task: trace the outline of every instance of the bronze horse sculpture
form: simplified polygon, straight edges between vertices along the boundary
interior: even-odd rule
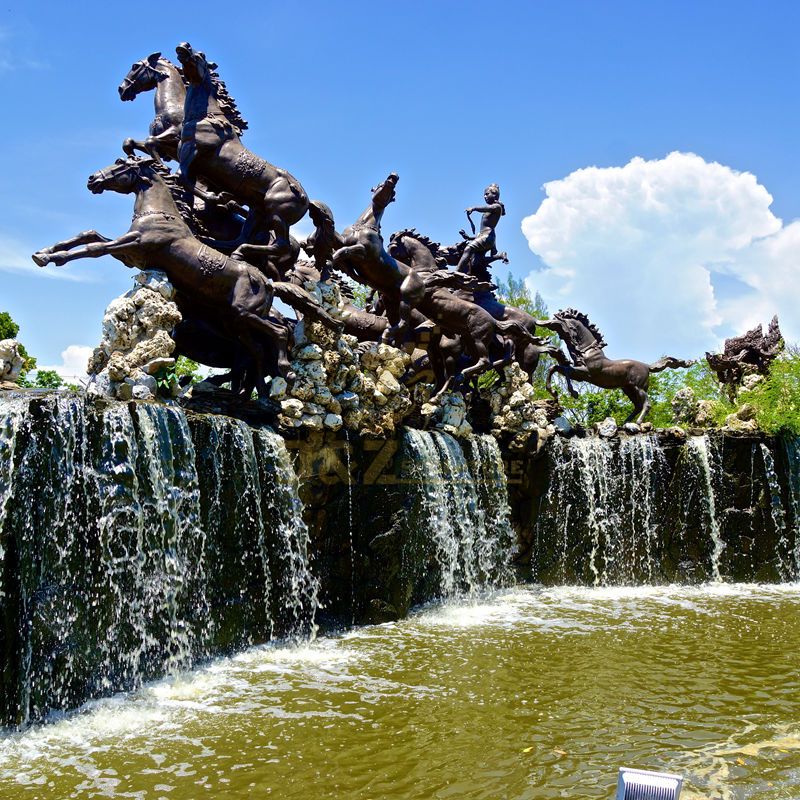
[[[574,309],[558,311],[551,319],[535,321],[537,325],[555,331],[564,342],[573,360],[572,364],[556,363],[548,371],[546,382],[547,389],[556,401],[557,397],[552,387],[552,376],[557,372],[565,376],[571,393],[576,396],[570,381],[588,382],[601,388],[609,389],[620,388],[635,406],[625,423],[635,421],[639,425],[652,407],[647,394],[650,375],[668,368],[681,368],[691,366],[694,362],[667,356],[652,364],[627,359],[621,360],[607,358],[602,348],[607,344],[597,327],[591,323],[586,315]]]
[[[267,397],[265,344],[275,347],[277,366],[287,379],[294,378],[287,352],[289,328],[269,316],[274,293],[273,284],[254,267],[242,261],[237,261],[208,247],[196,238],[184,220],[176,203],[174,181],[153,159],[130,158],[122,159],[90,176],[87,185],[94,194],[108,190],[136,195],[133,217],[129,231],[114,240],[91,230],[35,253],[32,259],[40,266],[54,264],[59,266],[76,259],[110,254],[130,267],[162,269],[179,292],[187,298],[204,319],[213,320],[215,328],[224,331],[246,351],[254,370],[253,382],[260,397]]]
[[[491,276],[486,268],[471,275],[459,272],[448,272],[449,276],[462,279],[471,277],[476,287],[473,291],[464,286],[459,288],[454,287],[456,296],[463,300],[474,303],[487,312],[496,320],[504,323],[513,322],[519,327],[512,327],[508,334],[514,343],[514,359],[531,379],[543,354],[566,363],[561,351],[536,333],[536,319],[523,310],[500,302],[494,293],[495,286],[490,283]],[[450,263],[450,254],[437,243],[413,229],[406,229],[392,234],[389,250],[405,260],[428,281],[427,276],[449,271],[441,267]],[[527,332],[523,338],[518,333],[520,328]],[[441,279],[441,284],[446,285],[446,279]],[[504,253],[496,258],[506,258]],[[482,263],[484,259],[476,259]]]
[[[386,343],[393,342],[400,347],[411,327],[411,309],[420,303],[424,294],[424,284],[418,275],[408,266],[398,261],[386,251],[381,233],[381,220],[386,208],[395,198],[395,188],[400,176],[392,172],[384,181],[374,188],[371,202],[354,224],[344,229],[341,235],[341,245],[332,254],[332,266],[354,279],[375,289],[383,295],[390,326],[384,333],[382,340]]]
[[[501,367],[510,362],[518,347],[521,351],[530,344],[541,344],[540,340],[516,320],[499,320],[473,302],[441,286],[423,284],[424,290],[422,298],[417,305],[417,310],[439,326],[445,334],[460,337],[462,347],[471,362],[462,372],[460,378],[467,379],[477,376],[489,369]],[[412,266],[412,271],[435,272],[437,265],[428,246],[419,240],[418,236],[412,236],[401,230],[390,242],[390,252]],[[448,389],[454,376],[450,376],[441,391]],[[508,345],[504,345],[503,339],[508,340]]]
[[[249,206],[249,214],[237,244],[248,242],[250,231],[262,226],[274,232],[276,246],[290,247],[289,226],[299,221],[308,209],[309,199],[298,180],[286,171],[257,156],[242,145],[240,135],[247,126],[226,88],[202,52],[194,51],[188,43],[181,43],[176,49],[186,84],[186,93],[178,156],[183,179],[191,189],[198,175],[214,186],[231,193],[238,201]]]

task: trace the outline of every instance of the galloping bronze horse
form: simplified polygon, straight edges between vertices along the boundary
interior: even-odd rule
[[[114,240],[91,230],[35,253],[32,259],[40,266],[54,264],[59,266],[76,259],[110,254],[130,267],[162,269],[179,292],[190,300],[201,316],[235,339],[250,357],[254,372],[253,381],[260,397],[266,397],[268,393],[264,378],[267,361],[264,346],[270,341],[275,348],[278,368],[289,380],[294,377],[287,354],[288,332],[287,326],[269,318],[274,291],[272,283],[251,265],[231,258],[210,248],[195,237],[183,219],[168,182],[175,179],[164,174],[153,159],[122,159],[90,176],[87,185],[94,194],[108,190],[135,195],[134,215],[128,232]]]
[[[484,270],[483,274],[471,276],[478,288],[474,291],[464,288],[455,289],[455,295],[464,301],[473,302],[497,320],[504,323],[513,322],[519,326],[510,328],[508,335],[514,343],[514,359],[531,378],[539,363],[541,355],[546,354],[561,362],[566,363],[560,348],[553,346],[546,339],[536,336],[536,320],[524,310],[500,302],[495,295],[488,271]],[[392,234],[389,246],[389,251],[406,261],[427,281],[430,274],[445,272],[441,267],[449,262],[445,255],[440,254],[440,245],[412,229],[406,229]],[[465,278],[465,273],[449,272],[450,277]],[[518,334],[521,328],[527,335],[523,338]]]
[[[417,305],[417,310],[441,327],[442,331],[452,336],[460,337],[462,347],[471,361],[470,365],[462,371],[462,377],[466,379],[477,376],[488,369],[500,367],[510,362],[517,346],[521,350],[530,344],[539,344],[540,340],[515,320],[504,321],[495,319],[486,311],[470,300],[464,299],[447,289],[432,284],[424,287],[423,297]],[[436,266],[428,247],[410,235],[400,235],[393,238],[390,246],[391,252],[411,265],[414,272],[418,263],[424,271]],[[507,338],[514,346],[504,346],[501,336]],[[448,388],[454,376],[449,376],[442,392]]]
[[[546,381],[547,390],[557,401],[557,397],[552,387],[552,375],[557,372],[564,375],[572,393],[571,380],[588,382],[599,387],[609,389],[620,388],[634,405],[634,409],[625,421],[641,423],[651,407],[647,392],[650,374],[669,368],[681,368],[691,366],[694,362],[666,356],[651,365],[635,360],[613,360],[606,357],[602,349],[606,344],[600,331],[591,323],[586,315],[574,309],[566,309],[553,315],[552,319],[535,321],[537,325],[555,331],[565,343],[574,363],[570,365],[556,364],[550,368]]]
[[[229,192],[240,202],[249,205],[250,212],[237,245],[246,242],[251,231],[262,226],[274,231],[277,244],[290,247],[289,226],[299,221],[308,210],[308,196],[299,182],[289,173],[257,156],[242,145],[240,135],[246,126],[224,84],[218,77],[202,52],[194,51],[188,43],[182,43],[176,49],[187,85],[178,157],[184,181],[191,187],[196,175],[202,176],[213,185]]]

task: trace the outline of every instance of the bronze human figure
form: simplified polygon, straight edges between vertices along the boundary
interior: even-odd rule
[[[647,393],[650,374],[669,368],[679,368],[691,366],[694,362],[682,360],[672,357],[665,357],[650,365],[636,360],[613,360],[606,357],[602,349],[606,344],[600,331],[591,323],[586,315],[574,309],[566,309],[555,314],[549,320],[537,320],[537,325],[555,331],[566,345],[573,362],[569,365],[558,363],[553,365],[548,372],[546,386],[551,395],[557,400],[557,396],[552,387],[552,375],[557,372],[566,377],[570,391],[574,394],[570,380],[584,381],[605,389],[620,388],[634,405],[634,409],[625,422],[641,423],[651,406]]]
[[[263,226],[275,233],[274,246],[290,248],[289,226],[299,221],[308,209],[308,198],[299,181],[286,171],[257,156],[242,145],[240,135],[247,126],[226,88],[202,52],[194,51],[188,43],[181,43],[176,50],[187,86],[178,156],[183,178],[190,188],[199,176],[214,186],[233,194],[239,202],[248,206],[251,212],[237,244],[248,242],[251,231]]]
[[[49,264],[61,265],[78,258],[112,255],[127,265],[143,269],[157,267],[166,273],[178,292],[189,298],[201,317],[212,322],[215,328],[229,333],[247,353],[253,363],[255,387],[261,397],[267,397],[265,347],[275,347],[279,370],[289,379],[294,378],[287,352],[288,328],[269,316],[274,292],[271,283],[254,267],[244,262],[234,260],[198,241],[184,221],[175,200],[182,192],[176,181],[152,159],[135,158],[122,159],[90,176],[87,185],[94,194],[108,190],[135,194],[134,215],[128,232],[113,240],[90,231],[35,253],[32,258],[40,267]]]
[[[765,336],[761,324],[740,336],[730,338],[725,341],[723,353],[718,354],[706,353],[707,362],[717,375],[719,381],[726,390],[732,402],[746,374],[767,375],[772,361],[784,350],[784,343],[776,314],[771,321]]]
[[[459,232],[467,243],[463,253],[457,266],[457,272],[471,272],[473,259],[477,256],[488,254],[493,257],[497,254],[495,229],[500,219],[505,213],[505,208],[500,199],[499,185],[493,183],[485,189],[484,194],[485,205],[471,207],[465,210],[471,226],[473,235],[469,235],[463,229]],[[471,217],[473,212],[478,212],[482,214],[479,233],[475,234],[475,227]]]

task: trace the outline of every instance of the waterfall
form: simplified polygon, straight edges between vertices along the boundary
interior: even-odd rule
[[[792,574],[795,580],[800,579],[800,437],[785,437],[783,441],[783,447],[787,468],[787,476],[790,518],[793,541],[791,543],[792,565],[793,569]]]
[[[769,494],[770,513],[777,540],[777,558],[779,572],[782,580],[790,580],[795,572],[794,555],[793,548],[789,542],[785,512],[783,505],[781,488],[776,469],[774,457],[767,445],[762,442],[760,446],[766,482]]]
[[[538,560],[549,559],[549,567],[557,569],[561,583],[577,581],[601,585],[618,583],[651,582],[656,579],[658,571],[657,555],[658,527],[664,492],[665,458],[655,436],[637,436],[614,442],[596,437],[553,440],[551,444],[552,478],[537,521],[537,539],[541,542],[552,542],[550,553],[538,553]]]
[[[143,681],[186,668],[209,655],[275,636],[299,641],[314,636],[317,586],[308,563],[308,532],[302,519],[297,480],[283,439],[267,429],[255,430],[238,421],[216,416],[188,418],[180,408],[146,404],[94,404],[66,395],[0,400],[0,685],[0,722],[20,724],[109,692],[134,688]]]
[[[712,542],[711,565],[711,576],[713,581],[717,582],[721,581],[720,564],[720,558],[725,546],[722,537],[717,515],[715,487],[715,478],[719,473],[720,468],[718,455],[711,441],[707,435],[690,437],[688,444],[699,468],[702,483],[704,508],[708,534]]]
[[[418,529],[416,535],[432,553],[438,579],[437,594],[442,597],[453,597],[464,593],[471,595],[487,588],[496,587],[508,582],[511,576],[510,560],[513,540],[503,466],[498,446],[492,437],[478,435],[467,440],[465,453],[457,440],[448,434],[407,429],[403,436],[409,465],[407,477],[417,508],[413,518]]]

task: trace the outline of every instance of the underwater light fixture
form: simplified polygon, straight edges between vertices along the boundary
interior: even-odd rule
[[[627,768],[620,768],[616,796],[616,800],[678,800],[682,786],[683,778],[675,775],[644,770]]]

